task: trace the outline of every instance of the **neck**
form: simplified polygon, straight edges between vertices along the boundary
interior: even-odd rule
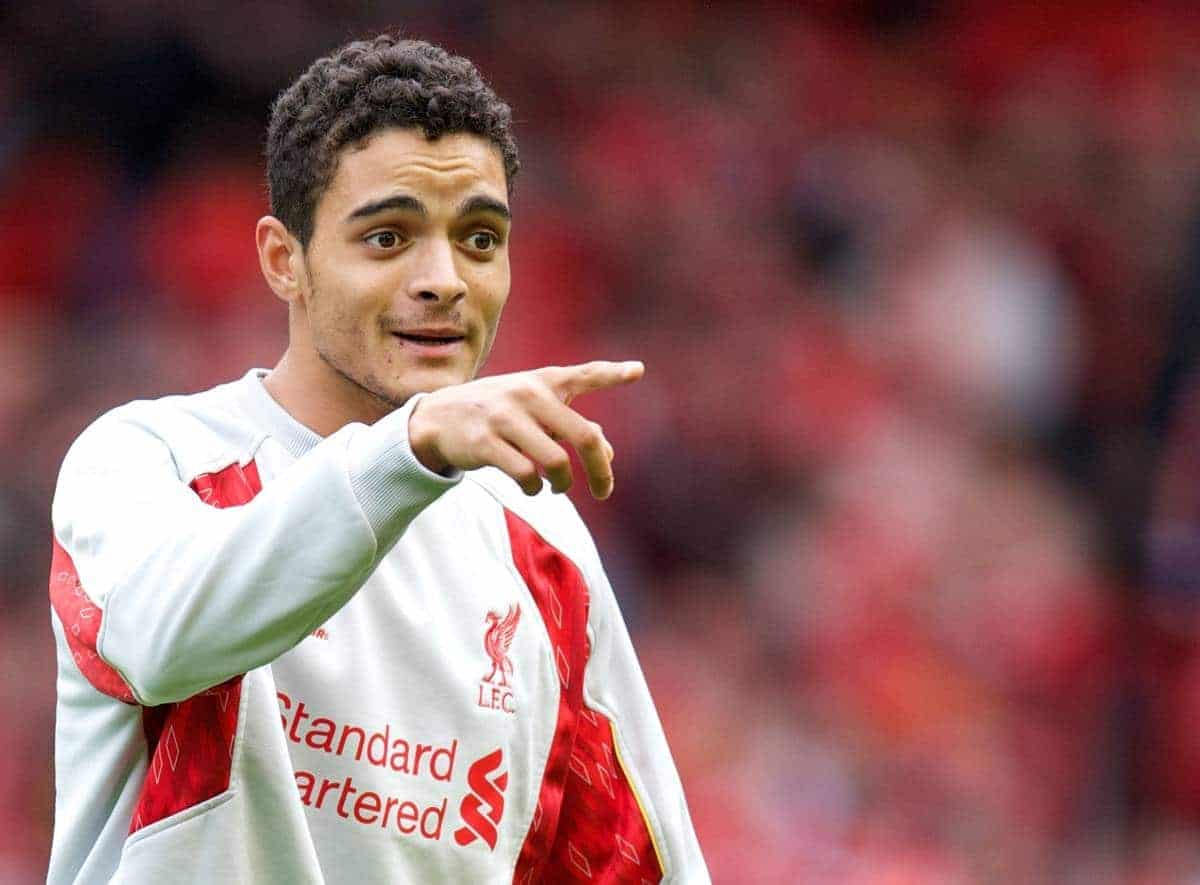
[[[269,394],[296,420],[325,438],[351,422],[372,424],[394,410],[393,406],[351,381],[314,354],[310,360],[300,359],[290,346],[263,382]]]

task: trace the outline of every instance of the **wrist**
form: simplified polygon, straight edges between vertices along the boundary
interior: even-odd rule
[[[418,402],[410,414],[408,424],[409,446],[414,456],[426,469],[438,474],[446,474],[451,466],[441,454],[436,445],[436,435],[428,420],[421,415],[424,402]]]

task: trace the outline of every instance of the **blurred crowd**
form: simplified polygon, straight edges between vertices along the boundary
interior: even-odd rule
[[[616,495],[602,506],[577,497],[604,554],[675,754],[702,844],[717,883],[1174,883],[1200,879],[1200,386],[1192,375],[1200,331],[1200,9],[1190,3],[813,2],[808,4],[455,2],[407,9],[317,0],[228,5],[85,0],[6,7],[0,14],[0,655],[0,882],[43,877],[52,818],[53,650],[45,585],[50,551],[48,513],[58,465],[70,441],[99,413],[129,399],[200,390],[276,360],[285,343],[285,312],[259,277],[251,231],[266,207],[260,154],[270,100],[311,61],[346,39],[395,25],[472,58],[514,109],[524,168],[514,193],[513,291],[489,373],[595,358],[643,358],[649,371],[640,386],[582,403],[616,445]]]

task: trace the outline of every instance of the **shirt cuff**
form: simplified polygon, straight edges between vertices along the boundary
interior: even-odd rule
[[[451,468],[445,476],[431,471],[420,462],[411,450],[408,429],[410,414],[424,394],[418,394],[409,399],[400,409],[355,433],[348,445],[349,472],[353,490],[382,548],[392,545],[410,522],[426,507],[461,480],[463,471]]]

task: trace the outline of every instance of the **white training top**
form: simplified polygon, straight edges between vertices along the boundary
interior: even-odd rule
[[[324,440],[298,423],[270,397],[257,371],[201,394],[129,403],[102,416],[79,437],[65,459],[53,505],[54,551],[50,588],[59,668],[56,740],[56,819],[48,882],[280,883],[707,882],[708,877],[669,750],[617,605],[592,541],[566,497],[545,492],[531,499],[501,472],[489,468],[445,478],[423,468],[409,449],[406,426],[414,401],[373,425],[351,424]]]

